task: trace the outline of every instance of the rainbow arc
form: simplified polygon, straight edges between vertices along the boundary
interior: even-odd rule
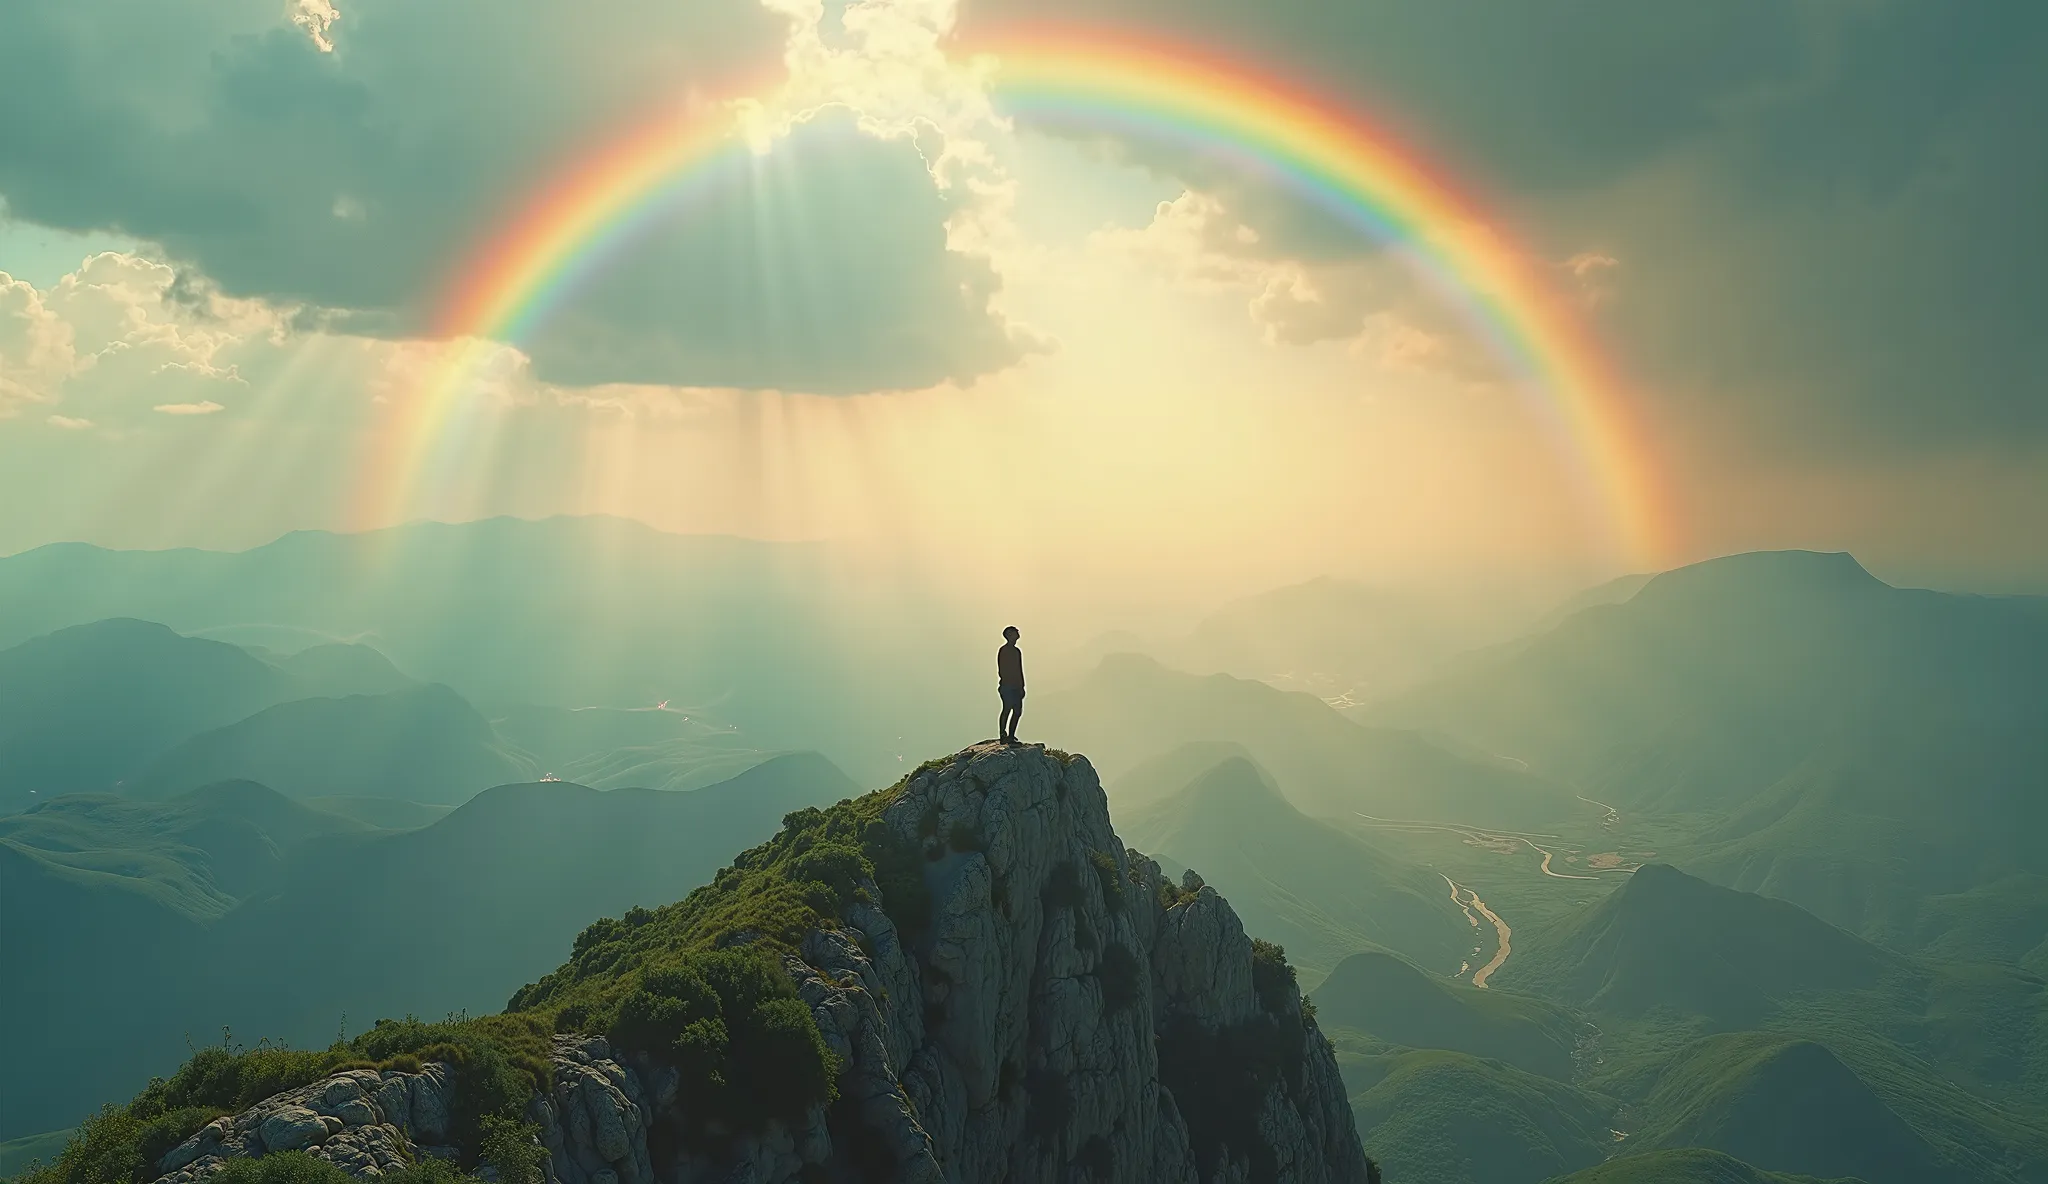
[[[1005,113],[1192,145],[1285,187],[1402,255],[1455,306],[1537,402],[1585,477],[1621,559],[1641,567],[1657,567],[1673,553],[1676,535],[1648,437],[1627,390],[1549,265],[1503,234],[1500,220],[1445,170],[1355,110],[1211,52],[1094,30],[1059,29],[1007,36],[981,48],[993,57],[997,104]],[[713,188],[725,162],[748,153],[726,111],[664,113],[559,173],[563,180],[537,194],[462,267],[436,325],[450,346],[416,394],[402,406],[364,481],[372,518],[387,522],[400,515],[446,448],[494,341],[519,344],[589,277],[663,217],[685,216],[692,197]]]

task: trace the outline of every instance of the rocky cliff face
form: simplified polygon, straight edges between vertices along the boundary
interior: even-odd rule
[[[652,1135],[675,1100],[673,1071],[613,1052],[602,1038],[563,1035],[553,1045],[552,1086],[528,1110],[549,1153],[549,1184],[670,1184],[900,1180],[928,1184],[1130,1182],[1364,1182],[1367,1171],[1330,1046],[1304,1011],[1291,974],[1269,949],[1256,949],[1227,903],[1195,878],[1168,884],[1152,861],[1123,847],[1110,827],[1105,796],[1088,761],[1029,747],[982,745],[915,773],[882,814],[885,824],[924,851],[932,920],[910,943],[878,906],[852,904],[839,927],[812,932],[784,962],[842,1068],[836,1105],[816,1108],[798,1130],[778,1125],[731,1141],[712,1158]],[[360,1177],[372,1177],[445,1141],[454,1086],[444,1065],[413,1074],[354,1069],[217,1122],[164,1159],[160,1184],[198,1184],[232,1156],[302,1147]]]

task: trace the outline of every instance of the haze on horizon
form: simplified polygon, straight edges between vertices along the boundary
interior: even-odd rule
[[[1233,597],[1328,574],[1411,588],[1517,587],[1532,602],[1619,574],[1757,548],[1847,549],[1892,582],[1996,591],[2048,588],[2048,404],[2038,327],[2048,303],[2042,15],[2018,3],[1940,14],[1918,5],[1733,4],[1681,15],[1612,2],[1537,16],[1475,6],[1199,3],[1017,4],[1009,0],[704,0],[619,4],[574,17],[545,4],[248,1],[179,14],[127,0],[12,5],[0,18],[0,68],[38,102],[0,138],[0,553],[76,539],[114,547],[247,549],[297,529],[364,530],[408,520],[608,514],[673,532],[821,541],[971,592],[1191,617]],[[1333,223],[1286,186],[1199,146],[1005,116],[987,81],[1008,30],[1091,24],[1234,54],[1399,134],[1462,181],[1510,249],[1548,272],[1623,379],[1672,528],[1660,555],[1618,548],[1589,463],[1544,419],[1552,411],[1391,248]],[[392,469],[396,423],[431,392],[444,353],[433,311],[477,268],[476,245],[577,161],[671,106],[751,100],[759,150],[649,221],[516,343],[490,344],[448,424]]]

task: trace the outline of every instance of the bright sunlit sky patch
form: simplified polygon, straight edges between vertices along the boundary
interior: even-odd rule
[[[2024,131],[2048,104],[2020,46],[2048,43],[2035,10],[2011,4],[1934,28],[1910,4],[1733,6],[1661,21],[1621,2],[1583,5],[1526,30],[1418,17],[1390,3],[1012,5],[1006,0],[874,0],[851,6],[744,0],[608,5],[572,20],[546,4],[338,2],[311,26],[281,5],[236,2],[180,22],[128,0],[34,1],[0,12],[0,67],[41,97],[34,126],[0,132],[0,552],[71,538],[122,546],[252,546],[293,528],[358,529],[413,518],[611,512],[674,530],[844,541],[877,555],[1124,604],[1204,601],[1328,572],[1409,583],[1516,572],[1565,581],[1759,546],[1853,549],[1885,575],[1989,588],[2048,584],[2048,394],[2042,368],[2044,150]],[[1549,277],[1621,377],[1671,526],[1657,556],[1617,543],[1611,506],[1548,407],[1410,266],[1231,158],[1105,130],[1011,124],[989,82],[1018,26],[1074,30],[1090,23],[1241,59],[1401,135],[1456,176],[1499,221],[1479,229]],[[519,341],[450,346],[435,317],[504,225],[592,153],[670,110],[740,121],[756,145],[606,257]],[[1886,91],[1901,46],[1972,63],[1935,70],[1910,116],[1862,100]],[[469,348],[445,412],[416,450],[394,452],[392,432],[449,374],[450,348]],[[1651,69],[1597,69],[1603,52]]]

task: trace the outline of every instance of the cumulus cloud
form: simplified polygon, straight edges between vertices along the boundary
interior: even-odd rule
[[[1498,359],[1471,338],[1453,314],[1426,292],[1406,265],[1380,252],[1337,259],[1274,255],[1260,232],[1243,221],[1223,199],[1205,192],[1189,191],[1157,207],[1153,221],[1140,228],[1101,231],[1092,237],[1097,248],[1128,254],[1153,271],[1191,288],[1242,295],[1249,315],[1270,345],[1305,345],[1335,341],[1387,368],[1468,381],[1487,381],[1499,378]]]
[[[214,414],[226,410],[222,404],[208,400],[195,403],[179,403],[161,404],[154,406],[152,410],[157,413],[175,416],[201,416]]]
[[[51,415],[46,418],[46,422],[51,426],[63,430],[74,431],[89,430],[96,426],[95,422],[89,419],[60,415]]]
[[[36,117],[0,125],[0,192],[13,216],[66,230],[120,228],[231,295],[298,309],[301,325],[388,336],[417,335],[476,247],[571,164],[658,111],[693,105],[708,110],[740,88],[775,100],[781,74],[806,71],[799,100],[769,112],[772,134],[790,133],[760,160],[761,176],[657,229],[537,346],[537,371],[561,382],[643,381],[856,391],[969,379],[1011,363],[1023,338],[991,305],[998,278],[952,238],[966,202],[945,194],[944,137],[919,139],[886,98],[924,89],[913,72],[881,86],[910,29],[933,53],[940,26],[914,2],[863,5],[828,36],[816,6],[739,0],[561,5],[535,0],[355,0],[242,0],[173,11],[144,0],[27,0],[0,7],[0,74],[38,99]],[[876,107],[854,135],[805,135],[823,103],[846,101],[852,89]],[[800,280],[789,268],[797,249],[815,250],[822,264]],[[757,263],[767,271],[760,282],[733,274]]]
[[[340,17],[340,13],[329,0],[293,0],[287,14],[291,22],[305,31],[316,49],[323,53],[332,53],[335,45],[329,32]]]
[[[70,430],[120,421],[145,408],[184,408],[168,414],[193,414],[247,389],[240,362],[252,348],[263,351],[286,338],[290,313],[262,302],[231,298],[159,261],[112,252],[97,254],[45,291],[0,273],[0,417],[18,415],[32,403],[57,408],[45,422]]]

